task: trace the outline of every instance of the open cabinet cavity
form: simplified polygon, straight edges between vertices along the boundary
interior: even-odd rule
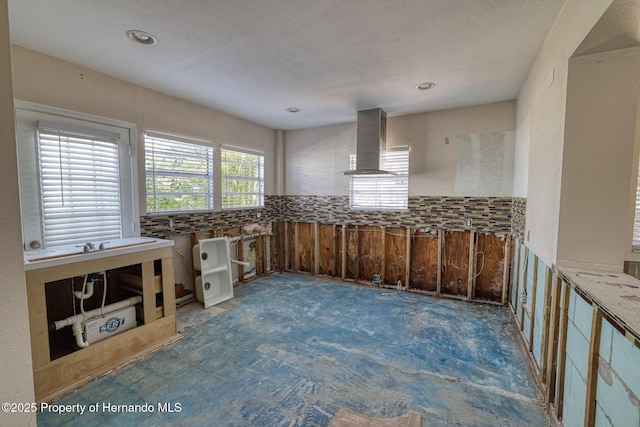
[[[58,259],[55,263],[34,261],[25,264],[35,391],[36,400],[45,400],[76,386],[176,336],[175,299],[172,253],[173,242],[152,240],[148,244],[132,247],[122,251],[116,250],[95,256],[72,256]],[[114,332],[104,339],[97,339],[101,329]],[[126,331],[116,334],[119,324],[127,324]],[[94,317],[83,324],[76,320]],[[80,327],[84,333],[81,338],[76,335]],[[80,314],[83,309],[88,316]]]

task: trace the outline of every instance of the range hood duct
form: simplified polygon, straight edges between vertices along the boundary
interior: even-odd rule
[[[380,156],[385,151],[386,143],[386,113],[381,108],[359,111],[357,117],[357,136],[356,159],[356,169],[342,172],[345,175],[389,175],[394,173],[386,171],[380,169]]]

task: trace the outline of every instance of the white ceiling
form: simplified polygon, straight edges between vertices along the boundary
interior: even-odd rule
[[[481,104],[515,99],[544,41],[563,5],[565,0],[165,0],[9,0],[11,38],[13,43],[70,61],[131,82],[250,120],[275,129],[295,129],[354,121],[358,110],[381,107],[391,116]],[[144,30],[156,36],[158,43],[152,46],[137,45],[124,35],[130,29]],[[414,86],[425,81],[435,81],[436,88],[419,92]],[[289,107],[298,107],[303,111],[293,114],[285,111]]]

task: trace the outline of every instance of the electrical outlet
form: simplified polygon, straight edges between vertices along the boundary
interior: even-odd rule
[[[256,215],[257,218],[261,218],[262,217],[262,213],[261,212],[257,212]]]
[[[169,227],[170,231],[175,231],[175,223],[173,219],[169,219]]]
[[[465,218],[465,226],[467,227],[471,227],[473,223],[473,220],[470,218]]]

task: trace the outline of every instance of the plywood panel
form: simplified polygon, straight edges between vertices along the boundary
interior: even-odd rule
[[[470,232],[466,231],[455,231],[445,233],[443,251],[441,294],[467,296],[467,286],[469,270],[469,252]]]
[[[325,275],[332,275],[335,267],[334,251],[335,247],[334,230],[334,226],[330,224],[319,224],[319,230],[318,234],[319,240],[319,250],[318,259],[319,265],[318,274]]]
[[[373,274],[382,274],[383,254],[383,228],[374,226],[358,226],[358,280],[368,281],[372,281]]]
[[[476,246],[476,282],[474,299],[480,299],[501,302],[504,282],[505,243],[505,237],[492,234],[478,234]]]
[[[285,264],[286,262],[285,268],[290,271],[294,271],[295,255],[295,223],[291,222],[286,222],[285,225],[286,230],[285,233],[285,253],[286,251]]]
[[[385,229],[385,252],[383,255],[385,258],[384,266],[385,264],[384,279],[385,283],[392,285],[396,285],[399,279],[404,287],[406,284],[406,255],[407,233],[405,228],[395,227],[389,227]]]
[[[437,288],[438,264],[438,237],[421,231],[415,231],[411,243],[412,247],[411,252],[412,254],[410,274],[410,287],[416,289],[431,291],[435,292]]]
[[[313,249],[314,247],[314,223],[309,223],[299,222],[297,225],[297,232],[296,241],[297,245],[296,254],[298,262],[298,271],[313,273],[314,269]]]

